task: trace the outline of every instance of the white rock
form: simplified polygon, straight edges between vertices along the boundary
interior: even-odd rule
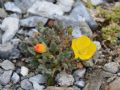
[[[35,33],[39,33],[38,30],[34,29],[31,30],[26,34],[30,37],[34,37],[35,35]]]
[[[44,90],[45,87],[43,85],[39,85],[37,82],[33,82],[33,86],[34,90]]]
[[[60,6],[54,4],[50,2],[44,1],[36,1],[32,6],[32,7],[28,9],[28,13],[29,13],[42,16],[44,17],[53,18],[55,14],[56,15],[61,15],[59,16],[63,15],[64,12],[63,11],[61,8],[62,7],[58,7]]]
[[[19,26],[19,19],[17,18],[12,17],[8,17],[4,19],[1,26],[2,29],[6,31],[5,32],[2,37],[2,43],[5,43],[12,39],[18,30]]]
[[[72,35],[74,38],[78,38],[82,35],[79,27],[75,27],[74,29],[73,27]]]
[[[117,73],[119,69],[119,64],[115,62],[109,62],[111,63],[106,63],[103,68],[104,70],[109,72],[112,73]]]
[[[15,85],[18,81],[19,83],[20,78],[18,74],[17,73],[13,73],[12,77],[11,78],[12,81]]]
[[[28,79],[25,79],[21,81],[21,87],[25,90],[33,90],[32,84],[30,83]]]
[[[80,69],[76,70],[73,74],[73,77],[76,79],[74,80],[79,80],[79,79],[84,77],[86,71],[85,67],[84,69]]]
[[[0,8],[0,16],[1,18],[5,18],[7,15],[6,11],[2,8]]]
[[[21,9],[18,8],[14,3],[15,2],[6,2],[5,5],[4,5],[6,10],[18,13],[22,13]]]
[[[21,73],[20,71],[21,75],[25,76],[28,75],[29,69],[27,67],[23,66],[21,68]]]
[[[38,23],[41,22],[44,24],[46,24],[48,19],[43,17],[37,16],[33,16],[23,19],[20,20],[20,25],[26,27],[33,27],[37,26]]]
[[[36,0],[14,0],[14,2],[16,5],[17,6],[22,10],[22,13],[26,13],[29,7],[31,7]]]
[[[78,3],[77,1],[74,7],[71,12],[71,15],[78,18],[81,17],[83,17],[88,24],[92,29],[96,29],[97,25],[97,24],[93,18],[90,14],[85,6],[82,2],[78,0]]]
[[[57,75],[55,79],[58,85],[63,86],[68,86],[73,85],[74,80],[73,76],[64,72],[62,72],[58,74]]]
[[[8,70],[14,70],[15,68],[14,64],[8,60],[4,60],[6,61],[3,61],[0,65],[3,69]]]
[[[95,45],[96,43],[97,49],[98,50],[102,49],[101,48],[101,45],[99,41],[94,41]]]
[[[10,55],[10,54],[12,51],[14,47],[11,43],[6,43],[8,44],[0,44],[0,58],[4,58],[7,57],[7,59]]]
[[[85,82],[82,80],[78,80],[80,81],[76,81],[75,84],[77,86],[80,88],[83,88],[85,86]]]
[[[29,78],[29,81],[33,83],[35,82],[41,84],[45,84],[46,82],[46,80],[44,76],[40,74],[39,74],[37,75],[36,75],[32,77]]]
[[[74,3],[74,0],[58,0],[57,3],[62,9],[64,12],[69,12],[71,9]]]
[[[4,72],[0,77],[0,84],[5,85],[9,83],[10,81],[11,76],[13,71],[11,70],[9,71],[4,71]]]
[[[98,5],[104,3],[104,0],[91,0],[91,3],[94,5]]]

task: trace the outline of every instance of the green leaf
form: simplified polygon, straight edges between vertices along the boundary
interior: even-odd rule
[[[30,54],[34,55],[35,57],[36,53],[33,51],[35,50],[31,47],[27,47],[28,50]]]

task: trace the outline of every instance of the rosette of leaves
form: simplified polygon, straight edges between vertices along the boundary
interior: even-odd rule
[[[46,75],[48,78],[48,85],[53,84],[53,79],[57,72],[59,72],[65,70],[67,72],[71,73],[72,71],[72,70],[76,69],[76,61],[72,58],[74,58],[73,55],[71,48],[71,41],[72,37],[70,33],[71,31],[71,29],[66,29],[66,30],[61,27],[59,26],[61,25],[54,25],[52,28],[46,27],[40,23],[38,25],[38,29],[39,33],[38,36],[34,37],[31,37],[26,40],[23,40],[23,42],[21,42],[20,46],[22,54],[26,57],[31,57],[32,59],[32,61],[28,63],[30,63],[31,69],[33,67],[37,69],[37,71],[41,73]],[[41,43],[44,42],[46,44],[47,48],[47,52],[39,54],[34,52],[33,46],[37,43]]]

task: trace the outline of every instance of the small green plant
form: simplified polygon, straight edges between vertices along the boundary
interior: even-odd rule
[[[22,55],[27,55],[24,57],[31,57],[33,61],[29,62],[32,65],[30,66],[36,67],[39,72],[48,76],[48,83],[49,85],[53,83],[51,80],[51,78],[54,78],[55,73],[60,71],[64,70],[70,73],[72,72],[72,70],[77,68],[76,65],[76,61],[72,58],[74,58],[73,55],[71,48],[71,41],[72,37],[70,33],[71,33],[71,28],[65,29],[67,30],[62,29],[62,27],[55,25],[51,28],[47,27],[44,27],[43,24],[39,23],[38,26],[38,34],[34,37],[30,37],[26,40],[23,40],[20,45],[21,51],[24,54]],[[47,49],[46,52],[42,53],[36,53],[33,47],[39,43],[43,43],[45,44]]]
[[[120,31],[120,26],[114,23],[111,24],[107,26],[102,28],[102,33],[103,39],[108,40],[112,43],[110,44],[116,44],[117,42],[117,35]]]
[[[118,39],[117,36],[117,35],[120,31],[120,25],[119,27],[120,21],[120,5],[116,6],[114,6],[110,8],[104,9],[100,7],[97,7],[97,9],[98,9],[100,13],[99,12],[98,17],[104,18],[106,20],[102,23],[100,24],[102,24],[101,27],[102,37],[106,42],[107,40],[113,45],[115,45],[116,44]]]
[[[116,6],[112,6],[114,7],[106,9],[99,7],[97,7],[97,8],[100,13],[99,12],[98,17],[102,17],[105,18],[106,21],[115,22],[117,23],[119,21],[120,23],[120,5]]]

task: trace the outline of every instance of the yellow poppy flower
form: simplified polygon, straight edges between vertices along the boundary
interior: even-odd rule
[[[76,60],[78,58],[79,58],[84,61],[84,60],[88,60],[89,59],[93,56],[96,51],[96,45],[90,40],[91,39],[86,36],[82,35],[82,36],[78,38],[74,38],[72,41],[72,48],[74,52]]]

